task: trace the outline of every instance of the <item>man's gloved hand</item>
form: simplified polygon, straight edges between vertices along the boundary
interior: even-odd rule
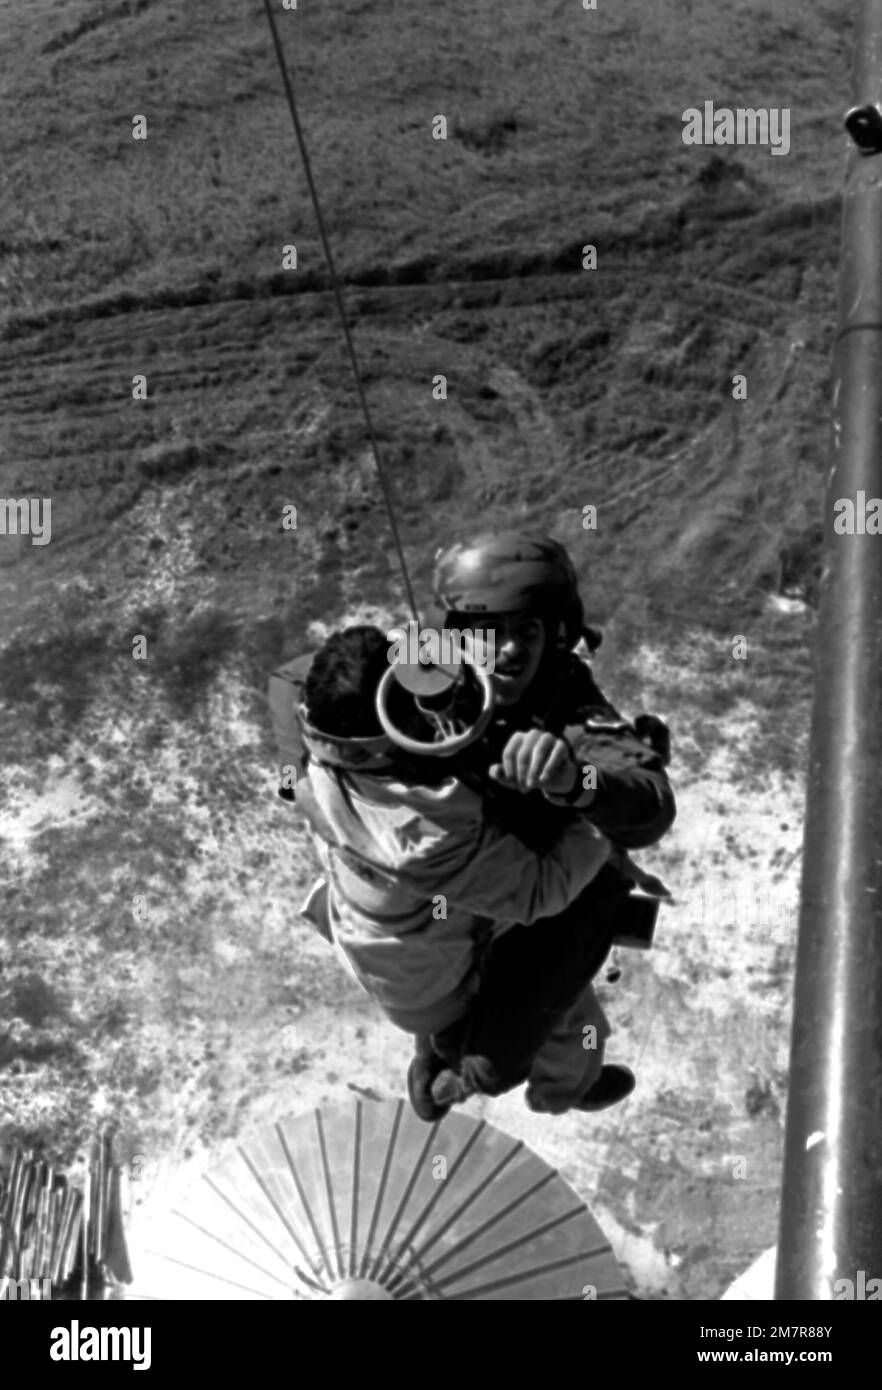
[[[537,789],[549,796],[567,797],[571,794],[577,795],[581,790],[581,770],[567,741],[545,730],[533,729],[513,733],[503,749],[500,762],[492,765],[489,770],[490,776],[502,785],[527,793]]]

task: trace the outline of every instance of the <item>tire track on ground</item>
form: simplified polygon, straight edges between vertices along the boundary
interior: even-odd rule
[[[161,0],[123,0],[123,2],[111,8],[103,7],[100,11],[87,16],[72,28],[54,37],[41,47],[40,52],[44,54],[55,54],[66,50],[76,44],[79,40],[92,34],[106,25],[136,17],[159,4]]]

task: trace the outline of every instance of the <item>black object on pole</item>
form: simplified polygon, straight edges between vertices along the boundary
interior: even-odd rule
[[[835,1297],[859,1297],[869,1278],[882,1276],[882,534],[874,534],[871,498],[882,498],[882,110],[882,0],[862,0],[855,70],[856,105],[845,120],[854,141],[847,162],[839,283],[839,318],[833,365],[833,463],[827,493],[815,701],[811,737],[800,920],[775,1298],[781,1300],[829,1300]]]

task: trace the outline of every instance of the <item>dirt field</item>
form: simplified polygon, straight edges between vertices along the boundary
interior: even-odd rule
[[[710,1300],[775,1238],[826,421],[849,29],[831,6],[629,0],[594,14],[574,4],[434,7],[346,2],[305,7],[287,33],[316,171],[417,584],[424,594],[434,547],[480,523],[542,525],[571,546],[592,620],[605,628],[597,678],[620,708],[661,714],[673,725],[679,821],[660,849],[642,857],[678,894],[651,955],[623,954],[624,976],[604,997],[615,1031],[609,1053],[638,1071],[635,1096],[605,1116],[532,1116],[518,1094],[486,1104],[487,1118],[533,1145],[593,1207],[640,1297]],[[348,981],[296,913],[315,868],[302,826],[278,800],[263,688],[271,667],[350,619],[400,619],[401,585],[260,7],[254,0],[0,3],[0,47],[20,54],[0,75],[0,494],[52,498],[52,544],[0,535],[0,822],[4,908],[0,929],[0,1143],[27,1142],[70,1164],[97,1124],[113,1125],[130,1160],[134,1203],[162,1203],[169,1176],[271,1118],[352,1094],[399,1096],[410,1047]],[[792,107],[792,150],[685,148],[680,112],[711,97],[719,104]],[[430,139],[435,113],[449,114],[449,140]],[[295,242],[299,271],[280,270],[282,247]],[[148,114],[148,141],[131,140],[134,114]],[[581,270],[584,244],[598,246],[598,270]],[[584,505],[598,506],[597,532],[581,529]],[[447,401],[432,399],[434,374],[448,376]],[[732,400],[736,372],[747,375],[748,399]],[[297,531],[281,529],[284,506],[297,506]],[[147,376],[147,400],[131,398],[135,375]]]

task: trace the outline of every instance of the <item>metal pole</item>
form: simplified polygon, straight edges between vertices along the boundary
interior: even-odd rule
[[[875,108],[882,99],[882,0],[862,0],[857,42],[854,107],[846,122],[856,144],[848,155],[841,246],[838,331],[833,362],[833,457],[825,510],[825,545],[818,638],[818,663],[811,739],[787,1122],[775,1297],[780,1300],[826,1300],[847,1295],[846,1279],[858,1299],[870,1278],[882,1277],[882,533],[877,534],[870,498],[882,498],[882,115]],[[836,534],[848,517],[836,500],[850,499],[856,512],[853,534]]]

